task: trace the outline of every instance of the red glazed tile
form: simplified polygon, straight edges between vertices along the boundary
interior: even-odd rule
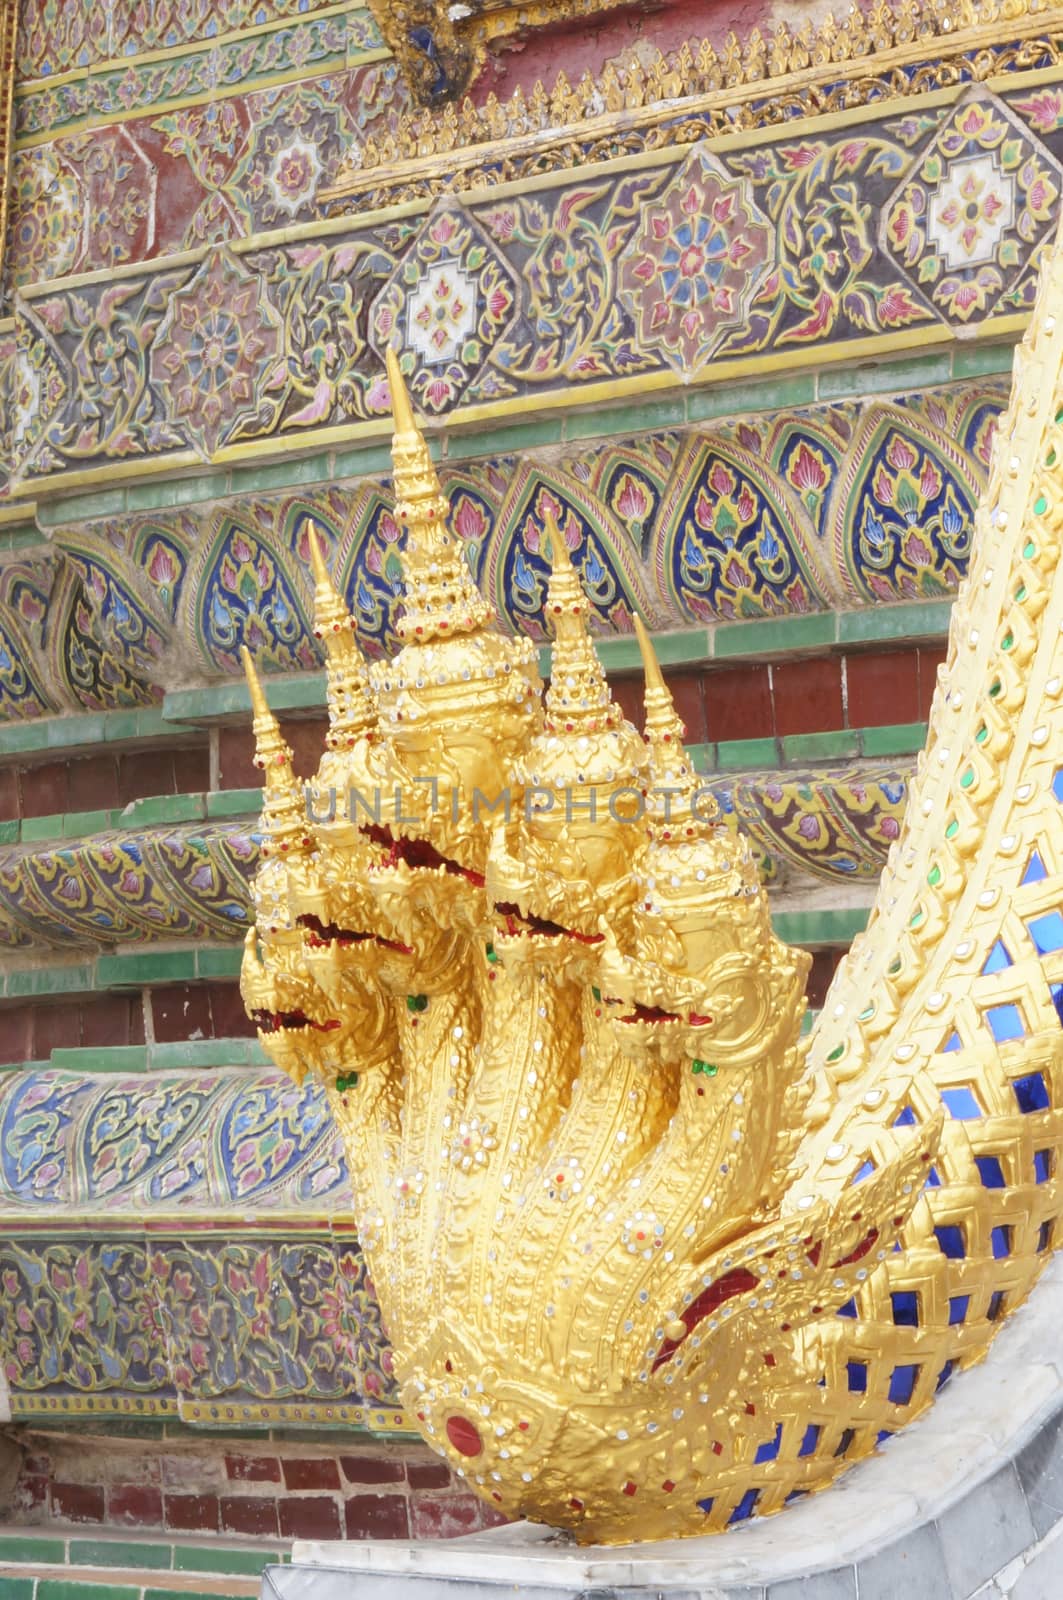
[[[223,1531],[255,1536],[276,1537],[278,1533],[277,1503],[272,1497],[237,1496],[233,1497],[222,1497],[220,1501],[221,1522]]]
[[[118,772],[116,759],[113,754],[72,761],[69,768],[69,793],[71,809],[84,811],[116,808],[118,804]]]
[[[411,1489],[418,1490],[449,1488],[454,1481],[448,1467],[443,1462],[433,1462],[417,1463],[411,1462],[407,1464],[406,1473]]]
[[[347,1499],[345,1510],[345,1536],[350,1539],[408,1538],[411,1532],[407,1500],[399,1495],[358,1495]]]
[[[34,1042],[35,1058],[43,1060],[50,1056],[52,1050],[60,1048],[77,1048],[81,1043],[81,1008],[77,1002],[40,1005],[36,1008]]]
[[[255,1456],[239,1456],[226,1454],[225,1461],[228,1477],[233,1481],[281,1482],[281,1473],[280,1464],[278,1458]]]
[[[416,1539],[442,1539],[458,1537],[475,1531],[481,1526],[479,1502],[472,1497],[464,1495],[437,1496],[424,1496],[411,1501],[411,1536]]]
[[[685,740],[692,744],[706,742],[706,721],[703,691],[703,672],[697,671],[665,672],[666,681],[672,696],[676,711],[685,726]]]
[[[20,816],[20,789],[18,768],[8,767],[0,770],[0,821],[8,821],[16,819]]]
[[[81,1043],[85,1047],[121,1046],[132,1042],[134,1010],[141,1011],[140,995],[106,994],[94,997],[86,997],[81,1004]]]
[[[840,659],[832,656],[809,659],[777,662],[772,669],[775,734],[780,737],[798,734],[837,730],[843,727]]]
[[[139,750],[122,755],[119,760],[119,804],[125,806],[135,799],[175,794],[173,753],[170,748]]]
[[[53,1483],[51,1491],[51,1506],[53,1516],[65,1520],[79,1522],[102,1522],[105,1514],[105,1503],[104,1490],[100,1487],[79,1484]]]
[[[206,986],[209,993],[213,1036],[217,1038],[252,1037],[256,1031],[255,1026],[247,1014],[237,981],[227,983],[217,982]]]
[[[177,1531],[217,1531],[219,1523],[219,1509],[218,1496],[211,1494],[173,1494],[167,1493],[164,1498],[165,1527]]]
[[[219,728],[219,785],[222,790],[261,787],[262,773],[253,765],[254,743],[250,725],[233,725]]]
[[[7,1064],[37,1059],[34,1053],[35,1007],[26,1004],[0,1007],[0,1063]]]
[[[66,763],[50,763],[23,769],[20,780],[22,815],[26,817],[47,816],[64,813],[70,809],[68,770]]]
[[[913,649],[887,652],[868,652],[849,655],[846,660],[848,727],[856,728],[915,722],[919,720],[919,668],[917,652]]]
[[[281,1463],[286,1488],[290,1490],[338,1490],[341,1486],[338,1466],[334,1460],[327,1458],[286,1458]]]
[[[404,1480],[404,1464],[401,1460],[369,1455],[342,1455],[340,1459],[340,1467],[348,1482],[363,1484],[396,1483]],[[447,1469],[443,1468],[449,1480]]]
[[[625,716],[640,732],[644,726],[644,700],[642,678],[626,674],[609,679],[613,697]]]
[[[128,1484],[114,1486],[109,1490],[107,1500],[107,1522],[128,1526],[140,1526],[161,1525],[163,1512],[162,1495],[159,1489],[145,1485]]]
[[[339,1509],[335,1500],[326,1496],[283,1498],[279,1503],[281,1536],[286,1538],[331,1539],[340,1537],[341,1531]]]
[[[174,775],[176,792],[180,794],[194,794],[208,791],[210,786],[210,764],[209,745],[204,743],[191,746],[181,746],[174,749],[173,754]]]
[[[948,653],[944,644],[939,646],[923,646],[919,648],[919,721],[928,718],[937,680],[937,668],[945,662]]]
[[[178,1042],[193,1039],[210,1037],[212,1032],[210,997],[204,985],[170,985],[153,988],[151,992],[151,1004],[155,1040],[160,1043]]]
[[[771,737],[773,733],[773,718],[769,671],[766,665],[714,671],[705,675],[704,690],[708,741],[715,742]]]

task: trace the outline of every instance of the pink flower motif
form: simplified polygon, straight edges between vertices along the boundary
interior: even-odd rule
[[[628,521],[640,521],[645,518],[650,506],[649,498],[641,484],[629,473],[625,473],[621,479],[619,491],[614,500],[615,507],[619,515]]]
[[[743,486],[736,505],[736,509],[740,520],[744,523],[751,520],[756,510],[756,503],[752,494],[747,486]]]
[[[711,468],[708,481],[710,487],[717,494],[723,497],[732,495],[736,487],[736,482],[731,472],[720,463],[716,461]]]
[[[788,474],[792,483],[803,493],[808,492],[818,493],[826,486],[827,476],[820,457],[802,440],[791,459]]]
[[[887,460],[894,469],[900,471],[909,470],[916,464],[917,454],[900,435],[895,433],[891,437],[886,454]]]
[[[453,519],[454,530],[464,542],[476,542],[482,538],[487,529],[487,520],[479,506],[468,496],[462,496]]]
[[[390,390],[387,378],[382,375],[378,375],[366,391],[365,398],[367,409],[373,413],[383,413],[390,410],[391,402]]]
[[[168,549],[161,542],[157,542],[153,548],[152,554],[148,567],[148,574],[152,581],[161,586],[167,586],[173,583],[177,575],[177,567]]]
[[[400,531],[398,523],[392,514],[385,511],[381,516],[378,523],[377,530],[379,537],[387,543],[394,543],[399,539]]]

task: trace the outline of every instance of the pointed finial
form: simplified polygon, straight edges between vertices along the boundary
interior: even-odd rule
[[[648,752],[650,785],[647,807],[647,818],[652,831],[667,823],[667,830],[661,829],[661,837],[691,837],[694,832],[703,833],[709,825],[709,813],[716,814],[715,802],[703,793],[696,808],[691,802],[700,788],[689,755],[683,745],[686,729],[675,709],[673,698],[662,673],[651,638],[640,616],[636,613],[633,619],[644,672],[645,738]],[[673,825],[681,812],[683,825],[677,830]]]
[[[288,852],[296,838],[306,843],[303,795],[292,766],[292,753],[284,740],[277,720],[270,708],[247,646],[241,646],[241,653],[253,710],[253,728],[256,747],[255,764],[263,770],[263,805],[261,825],[267,840],[262,846],[262,854],[267,857],[275,847]]]
[[[616,727],[624,720],[613,700],[602,666],[594,647],[587,621],[590,607],[566,540],[551,506],[546,502],[541,513],[549,550],[551,569],[544,610],[553,632],[551,679],[545,702],[546,723],[554,731],[572,732],[578,722],[582,733]]]
[[[389,345],[386,358],[395,429],[392,446],[397,515],[408,528],[402,559],[404,575],[404,614],[396,629],[403,642],[420,642],[478,631],[489,621],[490,610],[474,583],[459,542],[448,531],[449,502],[443,493],[427,443],[416,423],[396,352]]]
[[[370,692],[366,667],[357,643],[355,622],[329,574],[316,528],[310,523],[307,530],[311,569],[315,578],[314,633],[323,642],[327,657],[327,699],[329,718],[328,744],[334,750],[350,748],[358,738],[376,727],[377,716]]]

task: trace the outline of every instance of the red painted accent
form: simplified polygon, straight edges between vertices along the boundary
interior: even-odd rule
[[[465,1457],[474,1457],[482,1453],[483,1445],[481,1436],[475,1425],[468,1419],[458,1413],[447,1418],[445,1426],[447,1437],[452,1446]]]
[[[822,1241],[818,1241],[807,1253],[807,1258],[813,1267],[818,1266],[822,1251]]]
[[[81,1522],[101,1522],[105,1516],[104,1493],[102,1488],[78,1484],[53,1483],[51,1497],[53,1514],[66,1520]]]
[[[879,1235],[877,1229],[872,1229],[862,1242],[846,1257],[832,1265],[832,1270],[857,1262],[868,1254],[878,1240]]]
[[[159,1489],[143,1485],[130,1484],[113,1486],[108,1492],[107,1515],[108,1522],[125,1526],[161,1526],[163,1518],[162,1494]]]
[[[757,1288],[758,1279],[745,1268],[735,1268],[718,1279],[693,1300],[679,1316],[688,1333],[678,1340],[666,1340],[661,1347],[651,1369],[654,1373],[671,1358],[685,1338],[697,1325],[727,1300],[738,1294]]]
[[[481,1508],[475,1498],[467,1494],[460,1495],[427,1496],[411,1502],[410,1515],[412,1537],[416,1539],[443,1539],[457,1537],[477,1531],[481,1526]]]

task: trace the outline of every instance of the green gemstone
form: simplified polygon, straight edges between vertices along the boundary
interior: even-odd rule
[[[844,1055],[846,1048],[845,1042],[837,1046],[830,1052],[826,1058],[828,1062],[833,1062],[838,1060]]]
[[[1014,640],[1012,632],[1009,630],[1001,640],[1001,648],[1006,651],[1011,649]]]
[[[945,834],[946,838],[950,839],[954,837],[958,831],[959,826],[958,821],[954,819],[949,824],[946,829]]]
[[[718,1072],[718,1066],[714,1064],[709,1064],[699,1059],[694,1059],[692,1065],[692,1070],[694,1074],[703,1074],[710,1077],[716,1076]]]
[[[1026,587],[1023,583],[1015,592],[1014,599],[1016,603],[1021,603],[1025,600],[1027,593]]]
[[[428,1007],[428,997],[422,993],[415,995],[407,995],[406,1000],[408,1011],[416,1013],[423,1012]]]
[[[1035,502],[1033,508],[1035,515],[1042,516],[1047,510],[1048,506],[1047,497],[1042,493]]]
[[[874,1015],[875,1009],[874,1003],[867,1006],[859,1015],[858,1021],[868,1020]]]
[[[1022,554],[1025,559],[1030,560],[1036,555],[1036,544],[1031,540],[1024,545]]]
[[[1052,447],[1046,459],[1045,465],[1050,468],[1055,465],[1056,459],[1056,452],[1054,447]]]
[[[351,1073],[338,1075],[335,1080],[335,1086],[337,1091],[344,1092],[357,1086],[359,1078],[357,1073]]]
[[[497,963],[499,959],[498,955],[494,948],[493,944],[488,943],[486,947],[486,957],[489,963]]]
[[[965,789],[969,788],[973,785],[975,777],[973,768],[969,767],[961,774],[960,781],[961,787]]]
[[[989,694],[991,698],[996,698],[1002,692],[1002,684],[999,678],[994,681],[989,690]]]
[[[910,920],[909,926],[912,930],[916,928],[925,920],[925,910],[921,907],[916,910]]]
[[[592,996],[595,1002],[600,1002],[602,997],[600,988],[592,985]]]
[[[988,737],[988,729],[986,725],[982,724],[977,731],[975,737],[978,744],[983,744]]]
[[[896,956],[890,964],[888,970],[889,975],[895,975],[900,972],[902,965],[902,960],[900,956]]]
[[[928,873],[927,877],[927,881],[930,887],[935,887],[940,883],[942,874],[938,865],[934,864]]]

